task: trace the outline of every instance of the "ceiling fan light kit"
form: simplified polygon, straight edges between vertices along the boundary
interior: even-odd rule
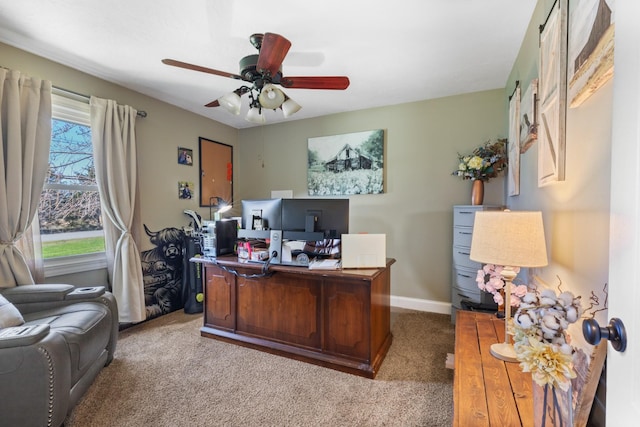
[[[263,108],[272,109],[277,109],[282,105],[285,100],[284,93],[280,89],[276,88],[273,84],[269,83],[269,84],[264,85],[258,97],[260,104]]]
[[[250,108],[246,117],[247,121],[263,125],[267,121],[261,109],[281,109],[286,119],[301,109],[300,105],[294,101],[275,85],[280,85],[287,88],[302,89],[345,90],[350,84],[348,77],[344,76],[306,77],[283,77],[282,70],[282,63],[291,45],[290,41],[276,33],[255,34],[250,37],[251,44],[259,51],[258,55],[249,55],[242,58],[239,62],[240,74],[235,74],[170,59],[162,59],[163,64],[245,81],[251,84],[251,86],[244,85],[234,91],[223,96],[205,105],[207,107],[214,107],[221,106],[232,114],[239,115],[241,107],[241,96],[248,93],[250,98]]]
[[[284,101],[280,107],[282,109],[284,118],[287,118],[294,114],[302,108],[302,107],[290,98],[285,96],[286,100]]]
[[[253,123],[260,124],[264,124],[266,121],[264,114],[262,114],[261,108],[257,106],[252,106],[249,110],[246,116],[246,120]]]
[[[221,106],[225,109],[231,113],[235,115],[239,115],[241,107],[241,100],[239,95],[234,92],[226,94],[221,97],[217,100],[220,106]]]

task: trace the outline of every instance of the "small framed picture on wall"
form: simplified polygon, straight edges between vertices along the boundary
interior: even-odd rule
[[[193,151],[190,149],[182,147],[178,147],[178,163],[184,165],[192,166],[193,164]]]
[[[192,199],[193,197],[194,187],[194,183],[193,182],[183,181],[179,181],[178,184],[178,198],[181,199]]]

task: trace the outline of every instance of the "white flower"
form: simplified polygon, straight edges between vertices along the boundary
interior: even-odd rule
[[[570,323],[574,323],[578,320],[579,316],[578,310],[573,306],[571,306],[567,308],[566,315],[566,320]]]
[[[535,312],[520,312],[514,316],[514,323],[523,328],[524,329],[528,329],[532,327],[536,323],[537,319]]]
[[[558,296],[558,301],[561,302],[564,307],[568,307],[568,306],[572,305],[574,299],[573,295],[569,292],[564,292],[559,295]]]
[[[573,348],[570,344],[570,338],[566,331],[569,325],[577,321],[582,313],[580,298],[576,298],[569,292],[564,292],[557,296],[553,290],[546,289],[537,294],[531,292],[522,296],[522,301],[513,321],[514,349],[524,371],[531,372],[534,380],[541,385],[549,384],[565,389],[569,386],[571,379],[577,377],[572,362]]]
[[[543,290],[540,294],[539,301],[540,305],[543,305],[552,306],[556,303],[556,299],[555,292],[552,290],[546,289],[548,290]]]

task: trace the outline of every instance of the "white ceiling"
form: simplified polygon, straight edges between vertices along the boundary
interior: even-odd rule
[[[238,80],[167,66],[160,59],[170,58],[236,74],[240,57],[258,53],[248,40],[252,33],[272,32],[285,36],[293,44],[283,63],[283,75],[288,76],[347,75],[352,83],[346,91],[325,90],[285,89],[286,94],[303,106],[302,110],[285,120],[280,112],[267,111],[267,123],[294,120],[374,107],[397,104],[504,87],[520,46],[537,0],[325,0],[321,1],[279,0],[269,2],[248,0],[0,0],[0,41],[237,128],[256,126],[244,120],[249,101],[244,95],[241,116],[235,116],[220,107],[208,108],[203,105],[241,86]]]

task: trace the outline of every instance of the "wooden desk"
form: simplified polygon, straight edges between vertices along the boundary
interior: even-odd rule
[[[262,265],[254,263],[238,263],[236,257],[220,257],[214,262],[205,262],[204,309],[204,325],[201,329],[202,336],[218,339],[374,379],[392,341],[390,326],[390,267],[396,260],[388,258],[386,268],[348,270],[310,270],[304,267],[273,265],[269,267],[270,277],[250,277],[260,275]]]
[[[480,426],[533,426],[532,379],[530,373],[523,373],[518,363],[509,363],[501,361],[490,354],[490,344],[504,341],[505,319],[497,319],[495,315],[490,314],[459,310],[456,315],[454,389],[454,417],[453,426],[467,427]]]

